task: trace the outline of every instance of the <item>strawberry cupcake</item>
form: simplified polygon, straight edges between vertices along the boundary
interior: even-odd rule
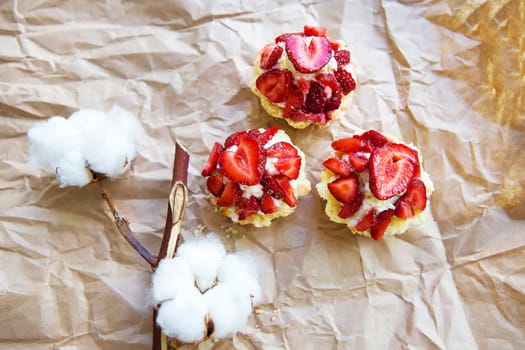
[[[255,79],[251,87],[252,91],[259,97],[263,108],[272,116],[276,118],[283,118],[294,128],[301,129],[313,124],[321,126],[325,126],[335,119],[342,110],[346,109],[351,99],[352,93],[356,86],[353,73],[353,63],[350,58],[350,52],[341,40],[335,41],[326,36],[326,28],[309,26],[304,26],[303,32],[287,33],[278,36],[273,43],[268,44],[259,51],[254,62]]]
[[[421,223],[429,209],[428,200],[435,187],[427,173],[423,170],[421,157],[416,147],[397,142],[374,130],[370,130],[360,134],[335,140],[331,145],[336,154],[322,162],[326,169],[322,172],[320,181],[316,186],[318,193],[326,202],[325,212],[332,221],[346,225],[354,233],[367,236],[379,241],[384,235],[390,236],[404,233],[411,225]]]
[[[305,175],[305,157],[303,152],[293,144],[285,132],[275,126],[268,129],[254,129],[235,133],[228,137],[223,144],[215,141],[208,159],[202,171],[202,175],[206,178],[206,187],[211,196],[212,203],[216,205],[221,213],[230,218],[233,222],[241,224],[252,224],[257,227],[265,227],[270,225],[273,219],[290,215],[296,208],[299,197],[308,193],[311,186]]]

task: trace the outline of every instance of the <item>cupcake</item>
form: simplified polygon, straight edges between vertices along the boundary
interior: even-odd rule
[[[326,126],[340,114],[348,105],[356,85],[353,72],[354,68],[350,56],[350,52],[346,47],[344,42],[340,40],[335,41],[326,36],[326,28],[309,26],[304,26],[303,32],[287,33],[278,36],[273,43],[269,43],[259,51],[253,64],[255,76],[251,89],[260,99],[262,107],[273,117],[285,119],[292,127],[302,129],[312,124],[322,126]]]
[[[310,190],[310,182],[306,179],[305,170],[305,157],[303,152],[295,146],[285,132],[276,126],[267,129],[254,129],[235,133],[229,136],[223,144],[215,141],[208,159],[202,171],[202,175],[206,178],[206,187],[211,196],[212,203],[216,205],[219,211],[236,223],[243,224],[252,224],[257,227],[265,227],[270,225],[273,219],[290,215],[296,208],[299,197],[307,194]]]
[[[360,134],[335,140],[331,145],[335,151],[334,155],[323,162],[325,169],[321,174],[320,181],[316,186],[318,193],[326,202],[325,212],[332,222],[344,224],[354,233],[370,237],[378,241],[385,235],[390,236],[404,233],[410,226],[421,223],[429,210],[429,198],[434,189],[433,183],[423,168],[420,153],[416,147],[395,141],[374,130],[370,130]]]

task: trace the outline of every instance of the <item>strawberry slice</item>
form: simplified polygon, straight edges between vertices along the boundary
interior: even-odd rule
[[[276,176],[267,176],[263,177],[262,182],[264,188],[266,192],[275,198],[283,201],[291,207],[295,207],[297,203],[297,200],[294,193],[288,178],[283,175],[278,175]]]
[[[277,63],[283,52],[283,48],[280,46],[272,43],[267,45],[262,49],[260,61],[260,67],[263,69],[270,69]]]
[[[254,196],[249,196],[251,197],[247,198],[241,196],[237,201],[236,204],[239,209],[238,212],[238,218],[239,220],[243,220],[252,215],[258,212],[260,208],[259,202],[257,200]]]
[[[330,73],[321,73],[314,78],[321,83],[323,87],[325,102],[323,106],[323,111],[328,112],[336,109],[340,106],[341,100],[341,89],[339,84],[334,74]]]
[[[337,67],[339,68],[334,72],[335,76],[341,87],[343,95],[347,95],[348,94],[356,88],[356,83],[351,73],[347,71],[341,67]]]
[[[218,162],[227,178],[240,184],[249,185],[254,185],[260,182],[266,161],[264,151],[257,141],[249,136],[245,136],[241,138],[238,147],[227,148],[220,154]]]
[[[328,184],[328,189],[335,199],[342,203],[350,203],[354,201],[357,197],[359,192],[359,181],[357,177],[353,176],[348,176],[350,177],[339,178],[333,181]]]
[[[364,231],[371,227],[375,225],[376,221],[376,213],[374,208],[371,208],[357,223],[354,228],[359,231]]]
[[[357,152],[371,152],[372,150],[367,143],[362,137],[358,135],[353,135],[355,136],[342,138],[333,141],[331,145],[334,150],[349,154]]]
[[[359,192],[357,197],[350,203],[345,203],[341,208],[338,213],[338,216],[344,219],[347,218],[351,217],[353,215],[358,211],[362,204],[364,199],[364,194],[361,192]]]
[[[265,192],[261,198],[260,202],[261,211],[265,214],[270,214],[275,212],[279,209],[276,206],[274,201],[271,195]]]
[[[259,76],[256,80],[256,86],[259,91],[266,97],[271,101],[275,103],[284,102],[287,96],[290,89],[290,85],[293,79],[293,74],[288,70],[272,69],[265,72]]]
[[[369,162],[370,174],[370,188],[373,194],[379,199],[385,200],[390,198],[405,191],[416,169],[416,164],[414,159],[417,159],[417,152],[404,144],[388,143],[383,146],[372,151]]]
[[[375,225],[371,227],[371,235],[374,240],[380,240],[384,235],[386,230],[389,225],[394,214],[394,210],[392,209],[388,209],[381,212],[376,216],[375,221],[376,221]]]
[[[353,169],[357,172],[359,173],[366,169],[366,166],[367,168],[369,162],[368,153],[358,152],[354,153],[351,153],[348,155],[350,164],[351,164]]]
[[[327,99],[325,95],[324,88],[318,81],[312,80],[310,84],[309,90],[304,103],[304,109],[309,112],[317,114],[322,112],[327,101]]]
[[[285,42],[288,37],[292,35],[297,35],[302,36],[305,34],[302,32],[293,32],[289,33],[284,33],[280,35],[275,38],[275,43]]]
[[[327,30],[325,27],[313,26],[308,25],[304,25],[304,35],[307,36],[314,36],[325,37],[327,32]]]
[[[403,219],[406,219],[415,215],[414,208],[416,208],[422,211],[425,210],[427,202],[426,189],[425,185],[420,178],[414,177],[410,182],[407,187],[405,194],[398,199],[395,204],[395,215]]]
[[[238,200],[242,197],[242,190],[238,184],[234,182],[227,182],[225,185],[223,190],[220,196],[217,200],[217,205],[225,207],[228,207],[236,204]]]
[[[202,176],[209,176],[216,168],[218,160],[220,155],[224,149],[224,148],[221,143],[215,142],[212,147],[209,157],[201,173]]]
[[[269,147],[266,151],[266,155],[267,157],[278,158],[287,158],[294,157],[298,156],[298,152],[296,148],[291,144],[287,142],[283,141],[276,143]]]
[[[335,157],[331,157],[331,158],[326,159],[323,163],[324,166],[335,174],[340,175],[345,177],[350,175],[352,168],[349,163],[346,162],[340,159]]]
[[[214,171],[207,179],[206,183],[208,191],[216,197],[220,196],[224,188],[224,175],[219,171]]]
[[[350,62],[350,51],[346,50],[338,50],[334,52],[334,57],[339,66],[343,66],[349,64]]]
[[[310,81],[304,78],[299,78],[294,81],[297,86],[301,92],[305,95],[308,94],[308,93],[310,89]]]
[[[246,131],[239,131],[241,132],[237,132],[227,137],[224,143],[224,147],[227,148],[231,147],[232,146],[238,146],[240,143],[241,138],[248,134],[247,133]]]
[[[369,130],[361,134],[361,138],[367,142],[369,143],[372,148],[378,147],[382,147],[384,145],[389,142],[387,138],[376,130]]]
[[[327,64],[331,57],[331,49],[328,40],[324,37],[309,37],[309,44],[303,35],[290,35],[285,40],[286,51],[289,58],[297,70],[302,73],[311,73],[319,70]]]
[[[257,140],[260,144],[262,146],[266,145],[268,141],[270,141],[275,135],[279,130],[279,126],[272,126],[259,134],[257,137]]]
[[[282,158],[278,158],[273,164],[278,173],[286,176],[290,179],[297,179],[299,175],[302,160],[300,156],[294,156],[296,157]]]

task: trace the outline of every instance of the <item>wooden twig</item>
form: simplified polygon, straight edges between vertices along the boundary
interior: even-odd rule
[[[130,227],[129,221],[127,219],[120,216],[113,202],[111,197],[106,189],[103,184],[103,180],[101,179],[96,181],[98,185],[103,197],[108,205],[113,216],[115,224],[118,230],[121,234],[136,251],[149,263],[152,267],[158,265],[158,258],[148,251],[138,240],[133,233]]]
[[[153,267],[155,268],[162,259],[166,258],[170,258],[175,255],[177,247],[180,242],[180,235],[184,214],[187,204],[188,196],[187,187],[187,173],[189,162],[189,154],[180,144],[176,143],[172,180],[165,226],[160,248],[156,263]],[[156,324],[157,310],[153,310],[153,341],[152,350],[159,350],[175,349],[176,345],[169,340],[162,332],[159,326]]]

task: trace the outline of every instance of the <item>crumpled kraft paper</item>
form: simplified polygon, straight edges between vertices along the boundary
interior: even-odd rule
[[[68,116],[79,108],[109,109],[114,103],[137,114],[146,132],[130,172],[107,185],[121,214],[128,217],[137,236],[153,253],[158,250],[165,219],[175,139],[191,152],[188,183],[190,197],[183,228],[186,239],[197,232],[221,234],[230,251],[249,250],[258,261],[264,300],[241,333],[231,339],[201,343],[200,349],[512,349],[525,348],[525,193],[524,41],[525,7],[519,0],[433,2],[247,1],[47,1],[4,1],[0,6],[0,194],[0,348],[14,349],[150,349],[152,340],[152,307],[147,303],[151,269],[118,233],[95,186],[60,189],[51,173],[27,163],[28,147],[27,130],[36,122],[55,115]],[[308,178],[316,184],[332,139],[373,128],[419,146],[436,190],[431,199],[431,214],[423,225],[411,228],[405,235],[377,241],[351,235],[345,227],[329,222],[323,212],[324,204],[314,190],[301,199],[294,215],[276,220],[269,229],[235,226],[212,209],[200,172],[213,143],[237,131],[279,124],[306,154]],[[284,122],[269,118],[248,88],[253,76],[251,64],[258,50],[278,34],[300,30],[304,24],[326,26],[329,36],[345,40],[356,63],[358,86],[352,104],[343,117],[328,127],[291,130]]]

